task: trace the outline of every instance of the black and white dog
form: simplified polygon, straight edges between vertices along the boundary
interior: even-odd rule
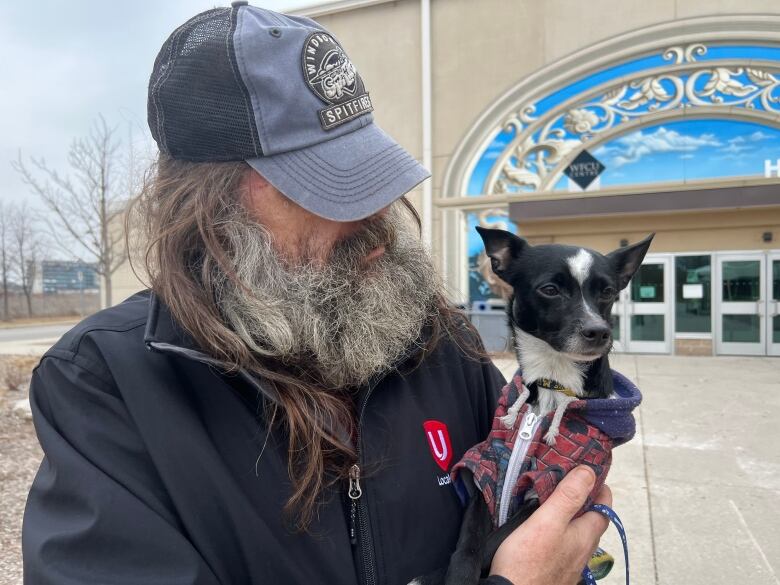
[[[555,410],[552,423],[544,439],[549,444],[554,444],[566,405],[580,398],[607,398],[613,393],[613,383],[607,356],[612,346],[611,309],[621,290],[626,287],[644,259],[654,234],[637,243],[604,255],[589,249],[557,244],[531,246],[524,239],[506,231],[477,227],[485,245],[494,273],[512,287],[513,293],[508,304],[508,320],[525,388],[502,421],[508,428],[512,426],[522,405],[528,402],[539,417]],[[421,585],[470,585],[478,583],[480,576],[490,565],[493,555],[504,538],[530,515],[538,506],[528,505],[495,531],[482,495],[476,492],[466,510],[458,544],[447,569],[414,581]]]
[[[589,249],[557,244],[531,246],[523,239],[507,231],[477,227],[485,245],[494,273],[512,287],[513,293],[508,305],[509,324],[518,361],[529,395],[520,397],[510,410],[505,423],[511,427],[520,408],[526,401],[534,405],[536,414],[542,416],[554,410],[556,414],[545,439],[550,445],[554,444],[561,418],[567,404],[581,398],[607,398],[613,391],[612,379],[607,356],[612,346],[611,309],[621,290],[625,288],[641,264],[651,244],[654,234],[635,244],[618,249],[606,255]]]

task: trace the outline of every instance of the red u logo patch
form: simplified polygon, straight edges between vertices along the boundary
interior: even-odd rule
[[[434,459],[441,469],[446,472],[449,470],[449,466],[452,456],[452,449],[448,430],[445,424],[439,421],[434,420],[424,421],[423,426],[431,453]]]

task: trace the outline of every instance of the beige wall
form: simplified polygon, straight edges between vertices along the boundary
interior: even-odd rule
[[[113,287],[112,296],[113,304],[118,304],[130,296],[146,287],[146,285],[139,280],[130,268],[129,263],[125,263],[114,273],[112,285]],[[136,271],[139,271],[140,267],[136,265]]]
[[[674,252],[780,249],[780,208],[775,208],[668,214],[664,213],[623,216],[599,217],[519,223],[520,232],[532,243],[564,243],[588,247],[604,253],[619,247],[620,240],[625,238],[633,243],[656,231],[651,253]],[[773,232],[774,241],[767,243],[762,241],[762,234],[768,231]]]
[[[125,262],[112,274],[112,304],[118,304],[136,292],[147,287],[132,270],[129,262]],[[130,239],[132,252],[133,266],[143,279],[145,276],[141,264],[142,247],[135,232]],[[121,235],[122,248],[124,248],[124,215],[115,217],[109,226],[114,236]],[[101,284],[101,306],[106,306],[105,291],[105,286]]]

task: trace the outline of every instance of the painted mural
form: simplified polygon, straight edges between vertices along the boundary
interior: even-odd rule
[[[601,186],[663,181],[680,181],[739,176],[763,176],[765,159],[777,159],[778,132],[775,128],[776,113],[780,111],[780,48],[763,46],[711,46],[692,44],[633,60],[592,74],[522,108],[497,130],[476,159],[465,186],[466,194],[474,196],[489,193],[514,193],[568,189],[568,181],[557,176],[568,157],[592,141],[595,145],[589,149],[610,171],[600,179]],[[664,114],[670,119],[652,126],[620,132],[620,126],[632,122],[634,126],[646,116]],[[759,121],[745,119],[762,112],[772,114]],[[613,135],[604,145],[599,136]],[[735,66],[733,62],[745,59],[745,66]],[[740,119],[739,110],[747,114]],[[697,115],[685,118],[692,111]]]
[[[780,158],[780,130],[762,125],[734,120],[702,119],[678,121],[645,128],[622,136],[590,151],[607,168],[599,178],[601,188],[624,185],[663,182],[687,182],[707,179],[764,175],[765,161],[770,160],[773,167]],[[565,176],[556,184],[556,190],[566,190],[570,188],[568,180]]]

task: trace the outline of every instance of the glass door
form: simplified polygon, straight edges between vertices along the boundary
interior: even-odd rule
[[[780,252],[771,252],[768,257],[767,268],[767,342],[767,355],[780,356]]]
[[[626,318],[625,316],[628,299],[628,291],[623,289],[620,293],[618,298],[613,305],[612,310],[612,323],[613,351],[622,353],[627,351],[625,342],[626,336]]]
[[[718,256],[716,264],[717,269],[714,287],[718,309],[715,313],[716,353],[738,355],[765,355],[766,321],[766,301],[763,278],[765,271],[766,259],[764,253],[726,254]]]
[[[671,256],[647,256],[623,295],[621,294],[624,326],[622,330],[624,351],[644,353],[671,353],[672,311]]]

